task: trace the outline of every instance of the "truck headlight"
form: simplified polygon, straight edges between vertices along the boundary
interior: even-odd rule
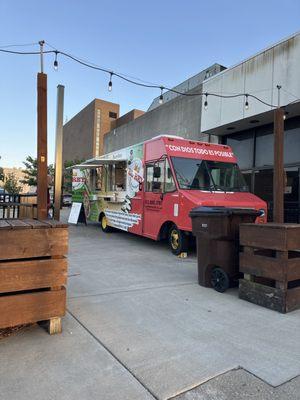
[[[259,209],[260,214],[261,212],[260,217],[265,217],[266,213],[264,209]]]

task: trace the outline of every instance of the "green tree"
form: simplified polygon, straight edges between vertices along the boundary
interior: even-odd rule
[[[24,175],[25,173],[24,179],[20,181],[22,184],[26,184],[30,186],[37,186],[37,158],[34,158],[30,156],[27,156],[25,161],[23,161],[25,168],[23,171]],[[52,163],[48,167],[48,173],[51,177],[53,181],[54,173],[54,167]]]
[[[34,158],[30,156],[27,156],[25,161],[23,161],[25,168],[23,171],[24,175],[24,179],[20,181],[22,184],[26,184],[30,186],[37,186],[37,158]]]
[[[0,181],[2,181],[3,183],[5,176],[4,175],[4,171],[2,167],[0,167]]]
[[[18,194],[21,192],[22,188],[19,184],[19,182],[14,173],[7,173],[9,174],[5,175],[4,182],[4,188],[6,192],[12,195]]]

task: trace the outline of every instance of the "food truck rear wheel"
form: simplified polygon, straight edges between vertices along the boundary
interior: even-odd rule
[[[175,225],[173,225],[170,230],[169,233],[169,237],[168,239],[171,250],[173,254],[178,255],[182,253],[182,252],[186,252],[188,247],[188,238],[183,231],[182,231]]]
[[[102,231],[106,233],[109,232],[111,232],[111,228],[112,227],[108,226],[107,222],[107,219],[105,215],[106,214],[102,214],[100,218],[100,222]]]
[[[217,291],[222,293],[226,291],[229,288],[230,282],[228,275],[224,270],[218,267],[216,267],[212,270],[211,275],[211,284],[213,288]]]

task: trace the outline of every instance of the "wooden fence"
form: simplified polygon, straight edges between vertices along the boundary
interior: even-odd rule
[[[7,194],[0,194],[0,219],[14,219],[21,218],[19,219],[30,218],[37,218],[37,196],[34,194],[19,194],[15,195]]]

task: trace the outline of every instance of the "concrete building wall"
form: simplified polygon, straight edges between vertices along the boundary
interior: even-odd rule
[[[133,109],[116,120],[115,128],[117,128],[123,125],[132,121],[144,114],[145,112],[141,110],[135,109]]]
[[[239,93],[249,93],[255,95],[267,103],[277,105],[278,103],[277,97],[278,93],[276,86],[281,84],[280,97],[280,105],[285,105],[300,97],[300,76],[299,72],[300,62],[300,34],[296,34],[288,39],[284,40],[237,65],[222,72],[217,75],[210,78],[203,83],[203,91],[225,95],[229,95]],[[263,104],[249,97],[249,109],[245,110],[245,98],[241,97],[229,99],[208,96],[208,109],[202,112],[201,130],[206,133],[210,133],[215,129],[229,124],[244,119],[270,111],[271,107]]]
[[[191,97],[185,96],[180,96],[145,113],[135,120],[119,127],[106,134],[104,140],[104,151],[105,153],[135,144],[151,138],[158,135],[164,134],[168,134],[180,136],[194,140],[207,140],[207,135],[200,135],[201,117],[201,107],[202,101],[200,96]],[[198,85],[192,92],[200,92],[202,89],[202,85]]]
[[[192,90],[198,86],[202,84],[202,82],[210,77],[215,75],[227,68],[219,64],[215,63],[215,64],[200,72],[177,85],[173,88],[178,92],[182,93],[186,93]],[[181,95],[171,91],[164,91],[164,102],[169,101]],[[152,102],[148,109],[150,111],[155,108],[160,106],[159,101],[159,96],[157,96]]]

